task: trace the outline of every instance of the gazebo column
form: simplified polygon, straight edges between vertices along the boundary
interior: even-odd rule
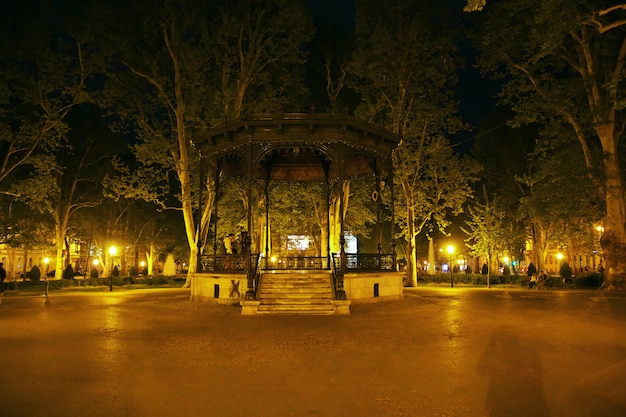
[[[376,232],[378,236],[377,250],[378,256],[378,265],[379,271],[382,267],[382,260],[381,256],[382,252],[382,236],[381,213],[381,202],[382,198],[381,193],[381,180],[377,169],[374,170],[375,178],[375,191],[376,213]]]
[[[394,183],[394,179],[392,162],[390,159],[388,164],[389,168],[388,170],[389,176],[389,183],[391,199],[391,238],[392,260],[392,267],[394,271],[397,269],[397,260],[396,243],[395,220],[395,202]]]
[[[221,162],[217,160],[215,162],[214,178],[215,190],[215,198],[213,210],[214,231],[213,254],[216,255],[218,250],[218,208],[219,202],[220,182]]]
[[[340,157],[338,158],[339,166],[339,174],[338,178],[339,184],[339,197],[340,235],[339,239],[340,249],[340,273],[337,278],[336,299],[346,299],[343,280],[345,272],[347,271],[347,259],[345,249],[345,242],[346,244],[344,228],[345,227],[344,204],[344,192],[345,170],[345,160],[343,147],[340,147],[338,152]]]
[[[325,191],[324,195],[325,199],[326,226],[326,249],[327,265],[327,269],[332,269],[331,239],[330,224],[331,220],[330,213],[330,209],[331,189],[329,176],[330,172],[330,167],[328,163],[323,164],[325,179]],[[321,253],[320,256],[324,256]]]
[[[255,300],[254,276],[256,272],[256,268],[253,268],[252,261],[251,245],[252,225],[252,187],[254,176],[253,177],[254,157],[254,151],[253,147],[252,136],[250,136],[249,148],[248,167],[247,219],[247,232],[245,238],[243,255],[246,257],[247,281],[247,289],[245,298],[248,300]]]
[[[269,266],[269,255],[270,230],[269,219],[270,199],[269,187],[270,181],[270,172],[268,169],[264,193],[265,195],[265,237],[264,235],[265,243],[265,268],[267,269]]]

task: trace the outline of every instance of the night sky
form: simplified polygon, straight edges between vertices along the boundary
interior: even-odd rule
[[[450,139],[457,144],[456,151],[465,152],[471,147],[472,139],[478,131],[478,127],[484,122],[485,116],[496,111],[494,96],[497,92],[498,88],[497,84],[483,78],[474,66],[476,51],[471,45],[469,41],[465,39],[460,44],[461,54],[465,60],[465,66],[459,69],[459,80],[456,90],[456,97],[460,103],[459,111],[464,121],[470,125],[472,130],[459,133]],[[332,20],[345,28],[353,27],[355,19],[355,0],[304,0],[307,6],[315,18],[323,18]],[[10,21],[14,19],[23,19],[34,10],[41,10],[41,5],[53,5],[59,11],[59,15],[67,15],[73,11],[71,0],[6,0],[4,4],[4,10],[10,13],[4,17]],[[471,26],[472,20],[476,15],[472,13],[462,13],[465,0],[442,0],[449,2],[452,12],[460,15],[462,24],[467,27]],[[486,128],[491,129],[492,125]]]

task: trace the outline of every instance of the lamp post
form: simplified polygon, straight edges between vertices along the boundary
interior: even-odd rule
[[[116,253],[117,250],[115,246],[111,246],[109,249],[110,259],[110,291],[114,290],[113,289],[113,258]]]
[[[451,264],[452,264],[452,256],[454,252],[455,249],[453,245],[448,245],[446,249],[449,255],[449,259],[450,279],[450,286],[453,287],[454,287],[453,276]]]

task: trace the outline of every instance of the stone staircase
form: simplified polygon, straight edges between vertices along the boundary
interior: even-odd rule
[[[259,303],[256,315],[283,315],[287,314],[330,315],[336,314],[336,304],[333,299],[333,291],[331,285],[331,277],[330,272],[320,271],[276,271],[261,274],[257,299]]]

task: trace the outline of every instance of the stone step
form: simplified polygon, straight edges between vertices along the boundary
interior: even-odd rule
[[[334,307],[331,303],[330,305],[318,305],[310,306],[309,308],[303,309],[301,305],[282,305],[278,306],[260,305],[258,309],[258,314],[288,313],[309,314],[334,314]]]
[[[335,308],[332,301],[333,297],[332,292],[331,279],[329,274],[316,272],[286,273],[262,273],[258,296],[259,304],[257,314],[305,314],[330,315],[335,313]]]
[[[270,288],[270,289],[261,287],[260,292],[262,294],[287,294],[291,293],[295,294],[310,293],[331,293],[331,287],[323,288],[294,288],[282,287]]]
[[[334,315],[335,313],[334,309],[330,310],[319,311],[309,310],[286,310],[282,311],[276,310],[269,311],[265,310],[261,310],[259,309],[256,314],[259,315],[277,315],[275,316],[284,315],[312,315],[310,316],[317,315]]]
[[[320,305],[318,304],[331,305],[332,303],[332,299],[328,297],[310,297],[308,298],[264,298],[260,299],[262,305],[277,305],[282,304],[307,305]]]
[[[261,282],[262,286],[267,288],[276,287],[329,287],[331,286],[330,282],[322,282],[318,281],[308,282],[283,282],[272,281],[268,282]]]
[[[332,300],[332,298],[329,294],[325,294],[320,293],[316,294],[304,293],[300,293],[298,294],[288,294],[284,295],[278,294],[263,294],[257,298],[262,301],[271,300]]]
[[[330,278],[326,277],[319,278],[296,278],[292,279],[278,278],[269,278],[271,279],[264,278],[263,281],[274,284],[309,284],[325,282],[330,282]]]

